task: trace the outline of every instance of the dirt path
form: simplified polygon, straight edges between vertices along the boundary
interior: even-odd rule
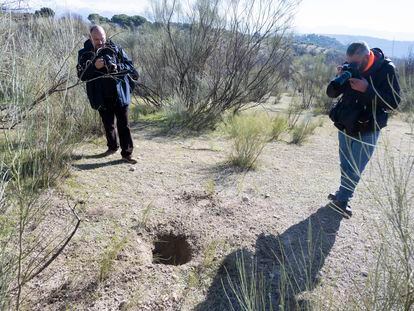
[[[290,263],[301,254],[314,253],[313,257],[303,256],[291,269],[298,278],[294,294],[300,294],[312,289],[317,292],[333,292],[335,301],[351,293],[353,283],[364,279],[373,245],[367,240],[378,213],[373,204],[366,196],[366,184],[361,184],[353,201],[354,217],[350,220],[344,220],[325,207],[327,194],[336,190],[339,179],[336,132],[327,119],[324,124],[302,147],[281,142],[270,143],[264,150],[257,170],[243,173],[225,165],[226,153],[230,146],[227,140],[214,134],[192,138],[181,138],[158,135],[156,127],[142,124],[133,126],[137,165],[133,166],[121,163],[119,153],[107,158],[97,158],[96,154],[105,150],[104,141],[82,146],[76,151],[80,158],[74,163],[71,177],[55,190],[55,205],[64,205],[68,197],[71,202],[80,202],[80,214],[85,219],[72,243],[61,257],[39,278],[30,285],[31,298],[26,302],[31,310],[227,310],[228,300],[224,293],[221,280],[226,278],[225,266],[233,276],[235,261],[243,252],[246,263],[253,257],[268,283],[275,287],[280,276],[280,267],[277,261],[283,258]],[[185,237],[191,252],[191,261],[179,266],[153,263],[153,242],[171,234]],[[409,139],[407,126],[399,121],[394,121],[384,134],[392,133],[393,140]],[[109,264],[106,280],[97,281],[104,264]],[[375,174],[374,170],[366,172],[366,181],[375,180]],[[109,250],[113,250],[114,262],[102,260],[111,257]],[[176,246],[185,252],[186,243]],[[282,255],[280,244],[285,248]],[[377,152],[373,162],[380,156]],[[230,292],[229,299],[235,299]],[[180,254],[184,258],[189,254]]]

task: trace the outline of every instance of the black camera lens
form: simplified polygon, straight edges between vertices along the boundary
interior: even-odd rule
[[[352,73],[350,71],[346,70],[347,71],[343,71],[342,74],[335,78],[332,82],[333,83],[339,86],[341,86],[345,84],[347,80],[348,81],[352,76]]]
[[[350,78],[360,78],[360,76],[357,63],[344,63],[342,66],[342,73],[331,82],[336,86],[341,86],[345,84]]]

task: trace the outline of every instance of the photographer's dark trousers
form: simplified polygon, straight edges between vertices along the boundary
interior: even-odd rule
[[[133,143],[130,131],[128,120],[128,107],[120,107],[120,105],[116,104],[116,100],[110,99],[106,99],[105,102],[106,109],[99,111],[104,127],[106,136],[108,149],[113,150],[117,150],[119,147],[117,139],[117,133],[118,133],[121,152],[122,157],[126,157],[131,155],[133,150]]]
[[[374,151],[379,137],[379,131],[364,133],[360,134],[356,137],[347,136],[346,134],[341,131],[338,132],[339,146],[339,151],[341,175],[339,190],[335,193],[337,201],[347,202],[351,199],[362,174]]]

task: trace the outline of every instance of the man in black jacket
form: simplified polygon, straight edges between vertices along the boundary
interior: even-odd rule
[[[381,129],[387,125],[389,112],[397,108],[400,101],[400,89],[394,65],[390,59],[384,57],[383,53],[378,47],[370,50],[366,42],[356,42],[349,45],[347,52],[347,63],[338,67],[338,76],[330,82],[327,88],[327,95],[332,98],[342,95],[338,102],[333,106],[330,112],[330,117],[338,129],[339,149],[341,176],[339,189],[335,194],[331,194],[327,197],[332,201],[332,205],[346,217],[352,216],[352,210],[348,204],[360,179],[361,175],[370,159],[374,151]]]
[[[84,44],[84,48],[78,52],[78,59],[77,72],[78,76],[82,81],[86,81],[86,89],[88,98],[93,109],[97,109],[100,114],[105,130],[108,149],[103,155],[110,155],[116,152],[119,147],[117,139],[117,131],[118,133],[122,159],[128,163],[135,164],[137,161],[132,158],[133,144],[128,122],[128,109],[131,99],[131,93],[134,86],[134,82],[138,77],[137,71],[122,48],[110,41],[107,42],[104,29],[99,26],[95,25],[90,28],[90,37]],[[116,129],[115,126],[115,117],[116,119]]]

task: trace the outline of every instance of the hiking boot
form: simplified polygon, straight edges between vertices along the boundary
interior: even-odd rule
[[[127,155],[129,156],[123,156],[122,159],[123,161],[128,163],[131,164],[136,164],[137,162],[136,160],[131,157],[131,155]]]
[[[338,212],[344,217],[348,219],[352,217],[352,210],[347,201],[335,201],[335,200],[330,203],[330,207],[334,209],[334,210]]]

